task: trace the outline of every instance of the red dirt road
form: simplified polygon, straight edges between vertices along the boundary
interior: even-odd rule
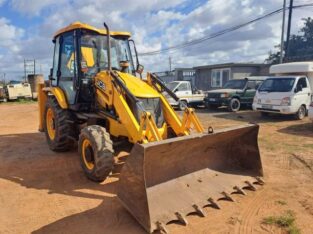
[[[102,184],[93,183],[86,179],[80,167],[78,156],[76,150],[66,153],[55,153],[50,151],[46,143],[44,134],[37,131],[38,121],[37,104],[0,104],[0,233],[145,233],[141,227],[123,207],[119,202],[116,196],[116,186],[118,182],[118,174],[113,174]],[[285,233],[281,228],[262,224],[262,219],[269,216],[278,215],[287,210],[293,210],[296,215],[296,224],[302,233],[313,233],[313,126],[308,119],[301,121],[296,121],[288,117],[271,117],[263,119],[256,113],[249,111],[244,111],[237,114],[224,113],[220,111],[213,115],[204,110],[199,110],[199,116],[206,128],[210,125],[216,128],[226,127],[252,121],[261,123],[259,142],[265,175],[266,185],[253,192],[248,191],[248,196],[234,195],[236,202],[220,201],[221,209],[204,208],[208,215],[204,219],[197,216],[188,216],[189,225],[185,227],[177,224],[167,226],[171,233]]]

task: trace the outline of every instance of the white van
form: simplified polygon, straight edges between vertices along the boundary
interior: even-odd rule
[[[293,114],[298,119],[303,119],[307,113],[307,111],[312,100],[313,82],[313,62],[295,62],[293,63],[289,63],[274,65],[270,67],[270,73],[276,75],[266,79],[258,89],[254,98],[253,105],[253,109],[262,113],[262,115],[267,115],[268,113]]]

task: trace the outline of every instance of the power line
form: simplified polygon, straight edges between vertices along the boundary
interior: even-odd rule
[[[191,46],[197,44],[201,43],[208,40],[224,35],[224,34],[232,32],[256,22],[272,16],[280,13],[284,10],[281,8],[264,15],[244,23],[219,31],[208,36],[193,40],[174,46],[172,46],[159,50],[152,51],[143,53],[139,53],[140,56],[147,56],[159,54],[164,52],[176,50]],[[310,4],[305,4],[294,6],[293,5],[293,9],[307,7],[313,7],[313,3],[308,3]],[[286,10],[288,9],[290,8],[286,8]]]

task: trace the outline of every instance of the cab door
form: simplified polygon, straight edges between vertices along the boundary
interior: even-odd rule
[[[64,92],[66,96],[68,104],[71,105],[75,104],[76,93],[76,89],[74,85],[74,81],[76,80],[77,76],[77,61],[76,63],[77,57],[76,48],[74,36],[74,32],[70,32],[63,34],[60,38],[60,57],[59,55],[60,61],[59,68],[57,73],[58,81],[58,85]]]
[[[244,101],[243,102],[248,104],[252,104],[254,96],[255,96],[256,88],[256,81],[251,81],[251,80],[247,82],[247,83],[243,97],[240,99]]]
[[[191,92],[190,84],[186,82],[181,83],[175,90],[175,94],[180,98],[182,98],[186,99],[192,95],[192,90]]]
[[[310,104],[311,98],[311,90],[310,90],[308,82],[306,77],[302,77],[300,78],[299,78],[298,82],[297,82],[295,91],[296,91],[295,97],[296,103],[297,103],[299,107],[304,104],[305,104],[307,109]]]

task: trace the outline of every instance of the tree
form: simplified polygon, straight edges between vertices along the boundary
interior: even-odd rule
[[[298,31],[299,35],[294,35],[296,34],[291,35],[289,42],[289,47],[287,52],[286,50],[286,42],[284,42],[284,49],[285,53],[284,62],[305,61],[309,60],[313,60],[313,19],[309,17],[305,19],[301,19],[304,21],[304,26]],[[280,51],[273,52],[271,51],[269,52],[269,56],[265,61],[265,63],[271,64],[275,64],[279,63],[280,53]],[[280,47],[280,45],[278,45],[274,47]]]

